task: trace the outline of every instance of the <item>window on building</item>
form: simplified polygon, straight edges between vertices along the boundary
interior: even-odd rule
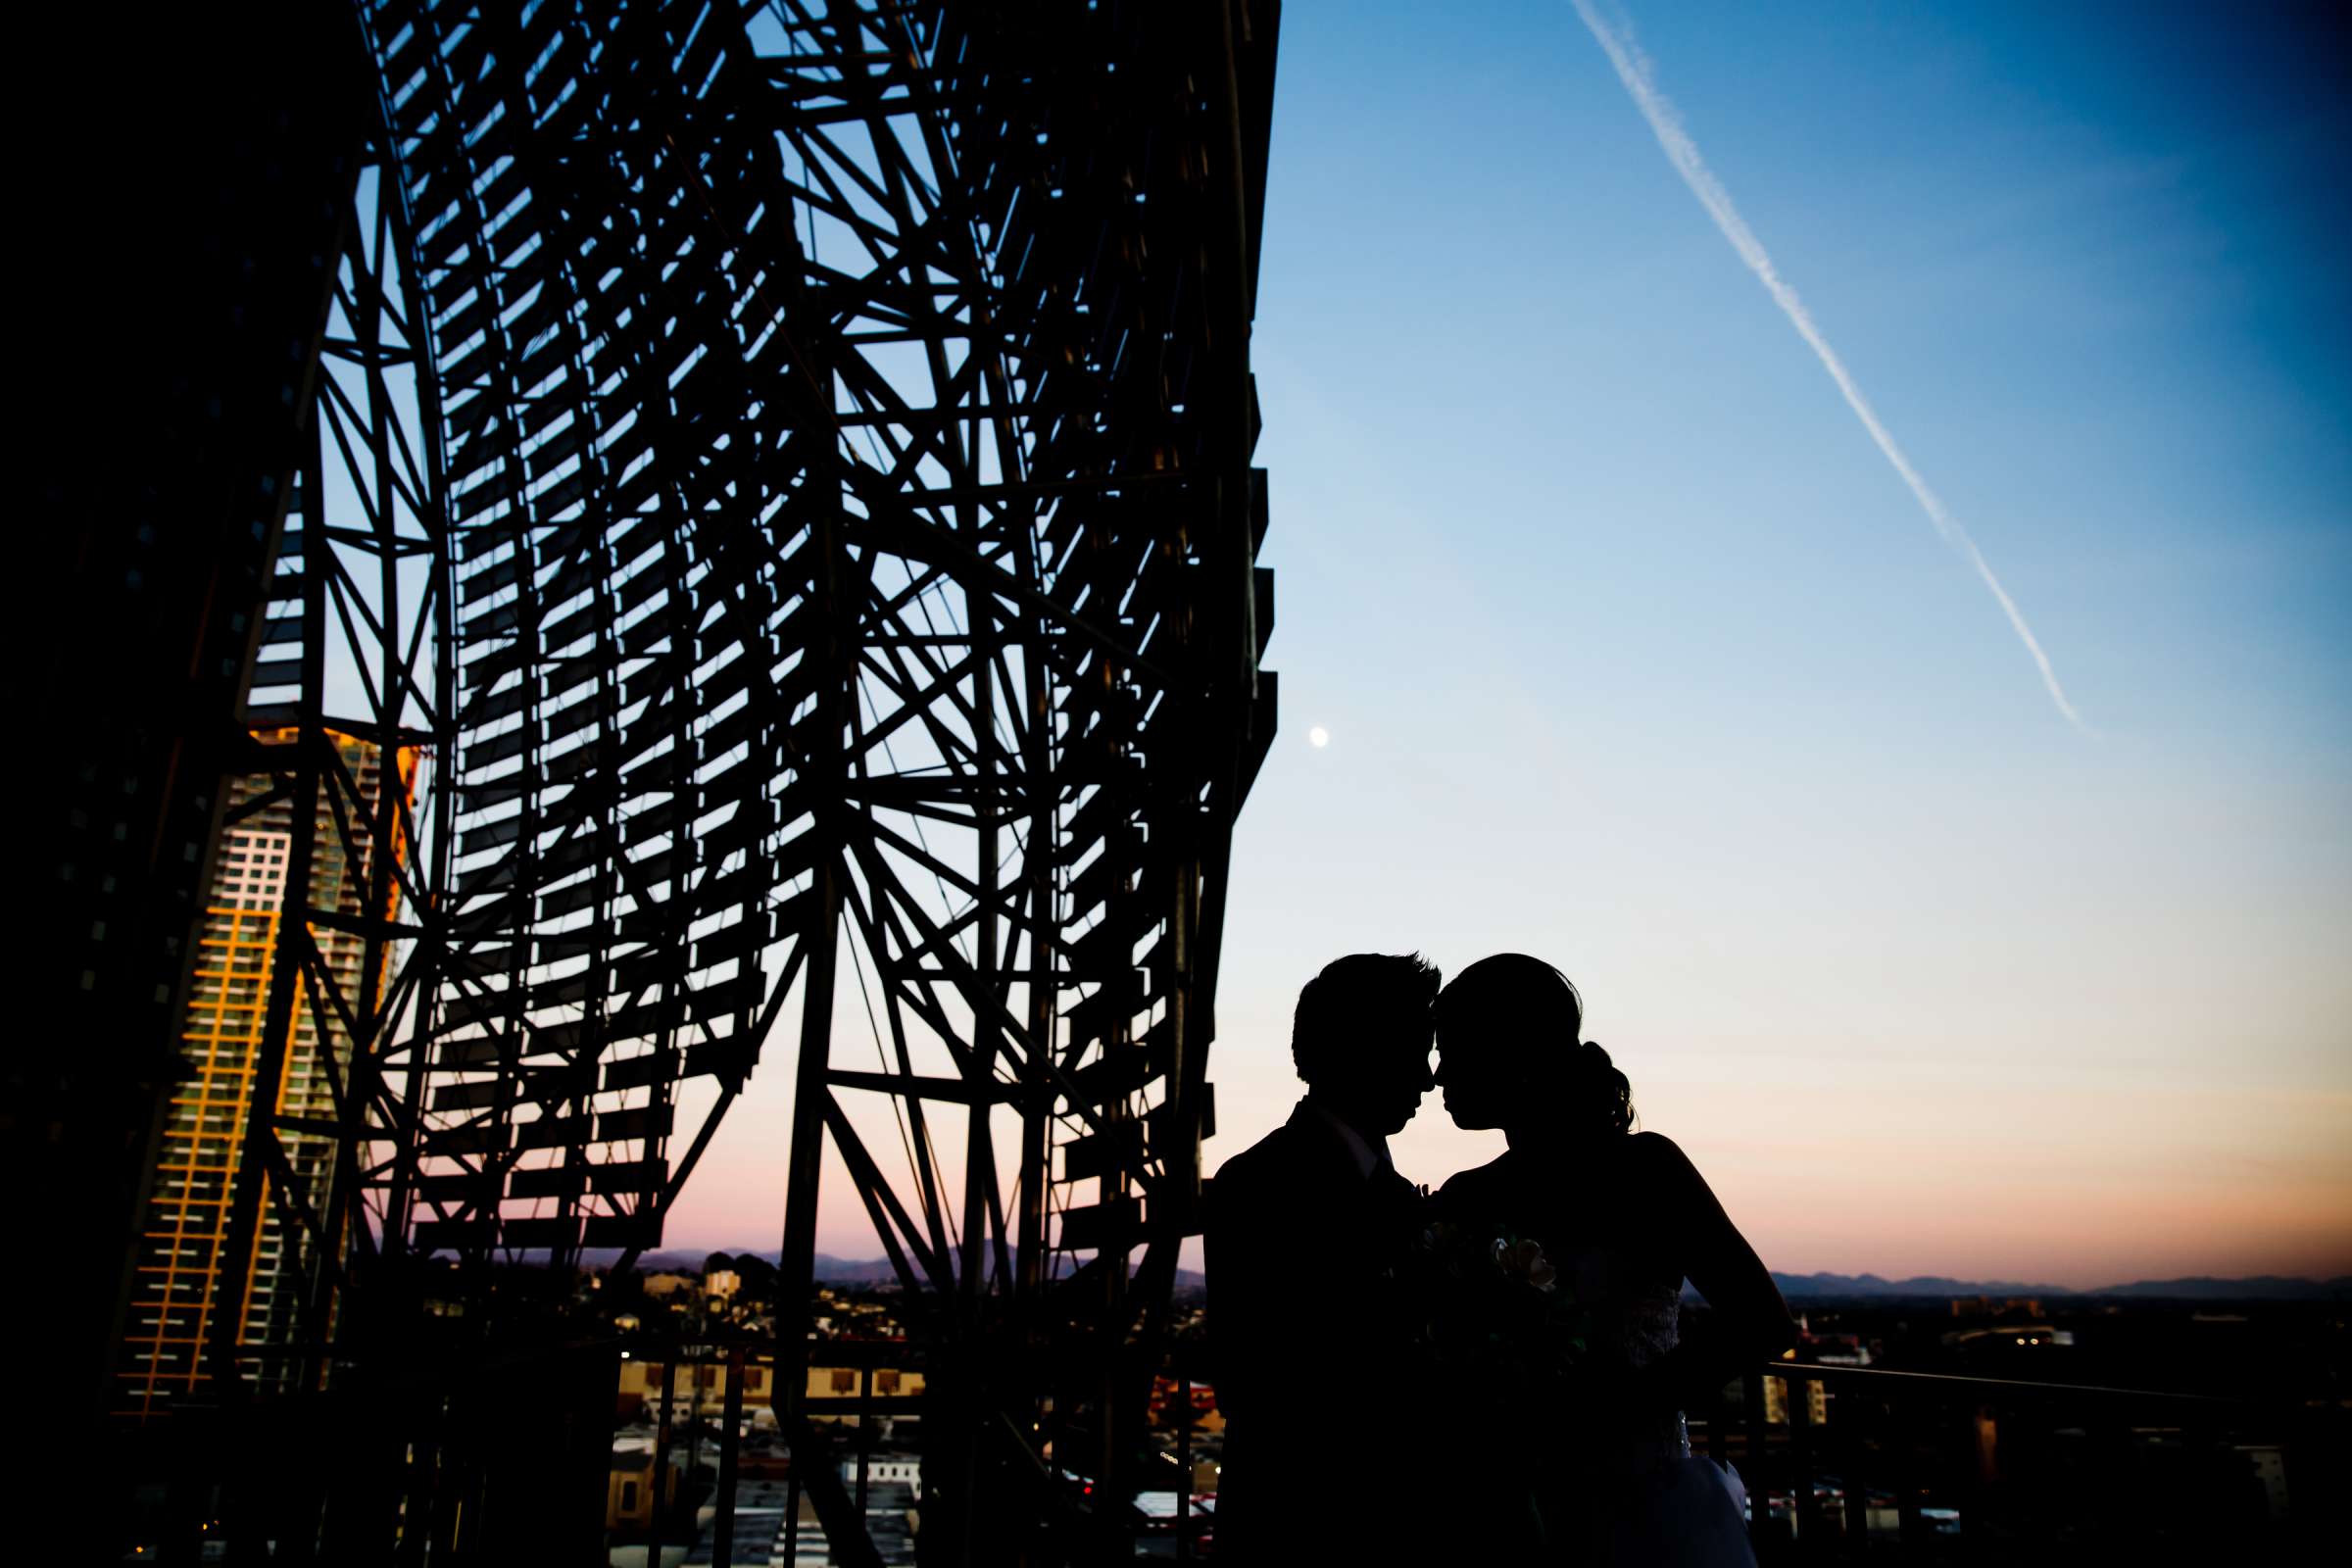
[[[857,1376],[855,1369],[837,1368],[830,1371],[830,1389],[835,1394],[849,1394],[856,1392]]]
[[[874,1379],[874,1389],[877,1394],[892,1395],[899,1393],[901,1388],[901,1372],[895,1369],[885,1369],[876,1371]]]

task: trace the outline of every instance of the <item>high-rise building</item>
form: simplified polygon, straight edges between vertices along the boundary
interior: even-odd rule
[[[358,917],[367,914],[373,850],[368,828],[386,786],[408,797],[415,785],[416,753],[403,750],[388,781],[375,744],[336,734],[332,742],[359,797],[336,811],[330,788],[317,810],[307,901],[287,898],[294,824],[289,803],[280,799],[245,812],[273,789],[272,774],[247,775],[231,782],[180,1034],[188,1075],[173,1088],[137,1249],[136,1265],[116,1374],[117,1411],[143,1419],[202,1386],[215,1313],[236,1312],[240,1346],[286,1346],[298,1332],[305,1282],[300,1239],[286,1235],[274,1200],[265,1200],[251,1250],[227,1256],[230,1205],[254,1094],[266,1092],[288,1122],[331,1120],[335,1110],[329,1071],[340,1074],[351,1058],[350,1035],[330,1005],[322,1018],[304,986],[295,987],[284,1062],[276,1084],[256,1086],[281,927],[289,906]],[[368,945],[359,936],[314,919],[310,926],[326,981],[347,1000],[361,996]],[[292,1177],[315,1211],[319,1208],[332,1160],[332,1139],[290,1127],[280,1133]],[[290,1357],[263,1357],[251,1369],[266,1382],[281,1382],[293,1369]],[[291,745],[296,731],[256,732],[264,745]]]

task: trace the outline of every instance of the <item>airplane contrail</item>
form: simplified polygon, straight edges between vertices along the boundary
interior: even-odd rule
[[[2050,662],[2022,613],[1970,536],[1922,478],[1862,395],[1848,371],[1823,336],[1793,288],[1779,274],[1768,253],[1738,212],[1727,190],[1708,168],[1673,106],[1656,87],[1649,59],[1629,35],[1602,18],[1592,0],[1572,0],[1577,12],[1609,58],[1619,77],[1651,127],[1667,158],[1719,228],[1814,353],[1886,459],[1900,476],[1939,534],[1964,556],[2000,606],[2034,662],[2055,707],[2078,728],[2088,730],[2060,685]]]

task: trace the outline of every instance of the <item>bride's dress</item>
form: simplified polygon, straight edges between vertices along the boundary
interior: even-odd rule
[[[1580,1439],[1562,1509],[1581,1539],[1580,1560],[1624,1565],[1676,1565],[1680,1568],[1751,1568],[1755,1560],[1747,1539],[1745,1495],[1736,1470],[1692,1453],[1684,1411],[1599,1413]],[[1589,1310],[1588,1354],[1598,1368],[1635,1374],[1670,1353],[1679,1342],[1682,1278],[1670,1278],[1627,1252],[1604,1245],[1568,1246],[1550,1260]]]
[[[1684,1412],[1657,1407],[1659,1378],[1687,1379],[1690,1369],[1652,1369],[1679,1348],[1685,1271],[1696,1275],[1738,1340],[1772,1340],[1786,1311],[1764,1269],[1679,1151],[1666,1142],[1636,1134],[1607,1157],[1577,1166],[1530,1160],[1514,1152],[1451,1178],[1437,1197],[1441,1209],[1540,1242],[1560,1282],[1582,1307],[1589,1386],[1528,1429],[1530,1440],[1515,1468],[1530,1489],[1547,1561],[1637,1568],[1754,1568],[1742,1484],[1729,1465],[1692,1455]]]

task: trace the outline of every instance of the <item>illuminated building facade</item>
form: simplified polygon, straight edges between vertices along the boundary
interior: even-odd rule
[[[284,1345],[293,1334],[305,1271],[272,1203],[265,1205],[255,1243],[241,1257],[226,1256],[231,1194],[246,1133],[278,948],[293,833],[285,801],[265,803],[274,778],[266,772],[233,778],[211,870],[207,904],[180,1033],[186,1075],[172,1090],[145,1216],[116,1375],[117,1412],[143,1419],[202,1386],[212,1314],[229,1309],[239,1314],[238,1344],[254,1348]],[[272,1094],[291,1178],[316,1207],[331,1161],[331,1140],[294,1124],[334,1118],[330,1072],[349,1060],[349,1042],[331,1009],[322,1020],[299,986],[292,1004],[289,1052]],[[346,833],[322,820],[315,839],[310,907],[361,916],[369,877],[365,837],[359,857],[345,852]],[[353,934],[315,922],[311,936],[344,996],[358,992],[366,944]],[[336,753],[370,805],[385,785],[379,747],[338,734]],[[414,791],[416,753],[404,750],[391,787]],[[264,1358],[258,1372],[269,1383],[288,1376],[286,1360]],[[256,732],[263,745],[287,745],[291,730]]]

